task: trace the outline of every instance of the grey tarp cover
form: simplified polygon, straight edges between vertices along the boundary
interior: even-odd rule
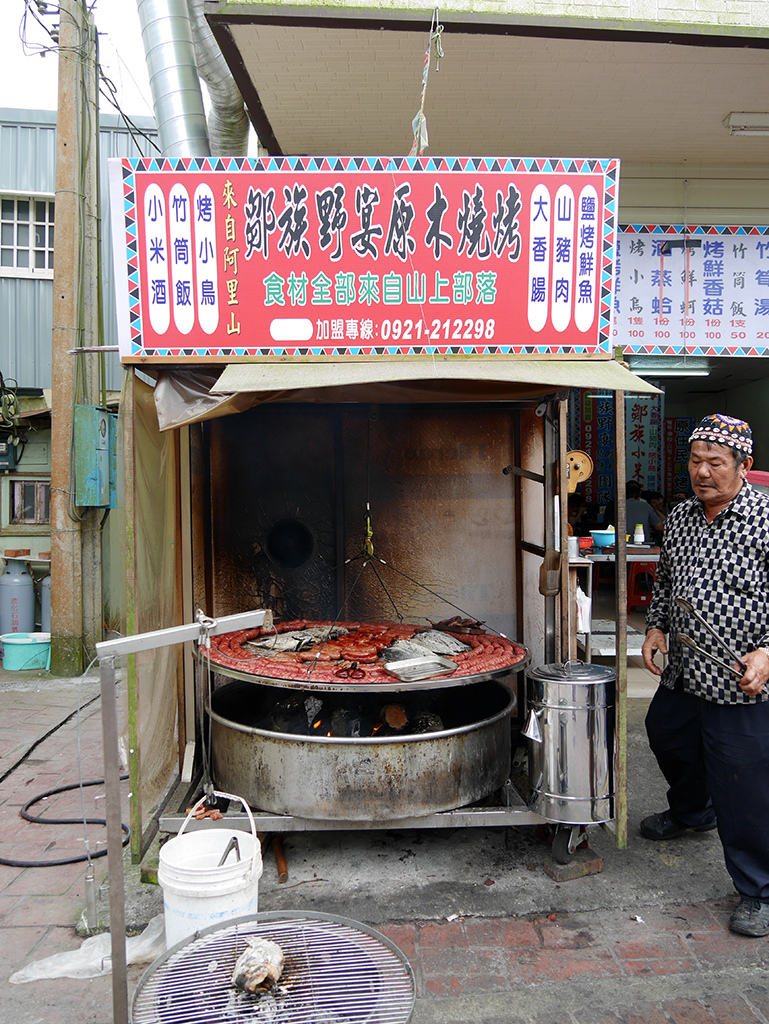
[[[615,360],[502,359],[487,357],[430,356],[417,358],[323,362],[292,359],[230,364],[222,371],[214,366],[161,371],[154,396],[161,430],[240,411],[264,402],[357,402],[380,403],[498,401],[527,400],[569,388],[583,388],[651,392],[658,390]]]

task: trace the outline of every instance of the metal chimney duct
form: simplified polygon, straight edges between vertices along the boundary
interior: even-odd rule
[[[209,156],[210,151],[205,114],[186,0],[136,0],[162,153],[167,157],[192,156]]]
[[[205,0],[187,0],[193,42],[200,76],[206,85],[211,103],[208,119],[208,131],[212,156],[246,156],[248,151],[249,121],[241,94],[204,15]]]

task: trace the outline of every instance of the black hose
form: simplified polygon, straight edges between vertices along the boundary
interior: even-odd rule
[[[101,785],[104,778],[95,778],[88,782],[74,782],[69,785],[59,785],[53,790],[48,790],[29,800],[18,813],[26,820],[45,825],[106,825],[106,818],[42,818],[37,815],[28,813],[28,809],[47,797],[54,797],[59,793],[67,793],[71,790],[76,790],[87,785]],[[62,857],[58,860],[11,860],[5,857],[0,857],[0,863],[12,867],[57,867],[62,864],[78,864],[83,860],[93,860],[97,857],[104,857],[108,852],[105,848],[94,853],[82,853],[75,857]],[[120,825],[124,832],[123,846],[126,846],[131,837],[131,830],[125,822],[121,820]],[[121,781],[127,779],[128,775],[120,775]]]
[[[103,778],[86,782],[70,784],[45,791],[26,802],[21,809],[20,814],[23,819],[32,823],[53,824],[90,824],[107,825],[106,819],[94,818],[50,818],[32,815],[27,811],[31,806],[48,797],[81,788],[100,785],[104,783]],[[93,853],[78,855],[73,857],[43,861],[23,861],[8,859],[0,857],[0,865],[25,868],[34,867],[60,866],[94,859],[106,855],[108,850],[104,848]],[[123,846],[127,845],[130,839],[130,827],[121,822],[121,827],[124,833]],[[121,775],[121,781],[127,780],[128,775]]]

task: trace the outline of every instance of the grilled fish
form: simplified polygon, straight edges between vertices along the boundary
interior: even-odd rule
[[[305,649],[316,643],[322,643],[348,633],[349,631],[346,627],[336,626],[316,626],[297,630],[293,630],[278,634],[271,634],[256,640],[247,641],[247,645],[271,652],[290,652]]]
[[[431,653],[427,648],[410,640],[398,639],[382,650],[382,657],[387,663],[425,657]]]
[[[461,641],[456,637],[438,630],[433,629],[421,631],[413,636],[411,642],[426,647],[428,651],[441,655],[450,655],[471,650],[470,646]]]
[[[427,656],[431,654],[448,655],[469,651],[470,647],[454,637],[436,630],[426,630],[416,634],[410,639],[397,639],[381,652],[385,661],[389,662]]]
[[[257,936],[249,936],[245,939],[249,945],[236,961],[231,980],[236,987],[247,993],[255,993],[259,988],[266,989],[275,984],[281,976],[284,964],[284,955],[280,946],[273,941]]]

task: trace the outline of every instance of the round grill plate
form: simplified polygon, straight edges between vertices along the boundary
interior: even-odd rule
[[[266,1024],[273,1021],[283,1024],[407,1024],[411,1017],[415,997],[413,973],[405,957],[386,937],[364,925],[344,918],[311,912],[271,912],[238,919],[203,930],[198,935],[175,946],[148,968],[135,991],[132,1008],[132,1024]],[[280,982],[265,994],[252,996],[237,991],[230,980],[236,961],[245,948],[248,935],[258,935],[280,944],[286,960]]]

